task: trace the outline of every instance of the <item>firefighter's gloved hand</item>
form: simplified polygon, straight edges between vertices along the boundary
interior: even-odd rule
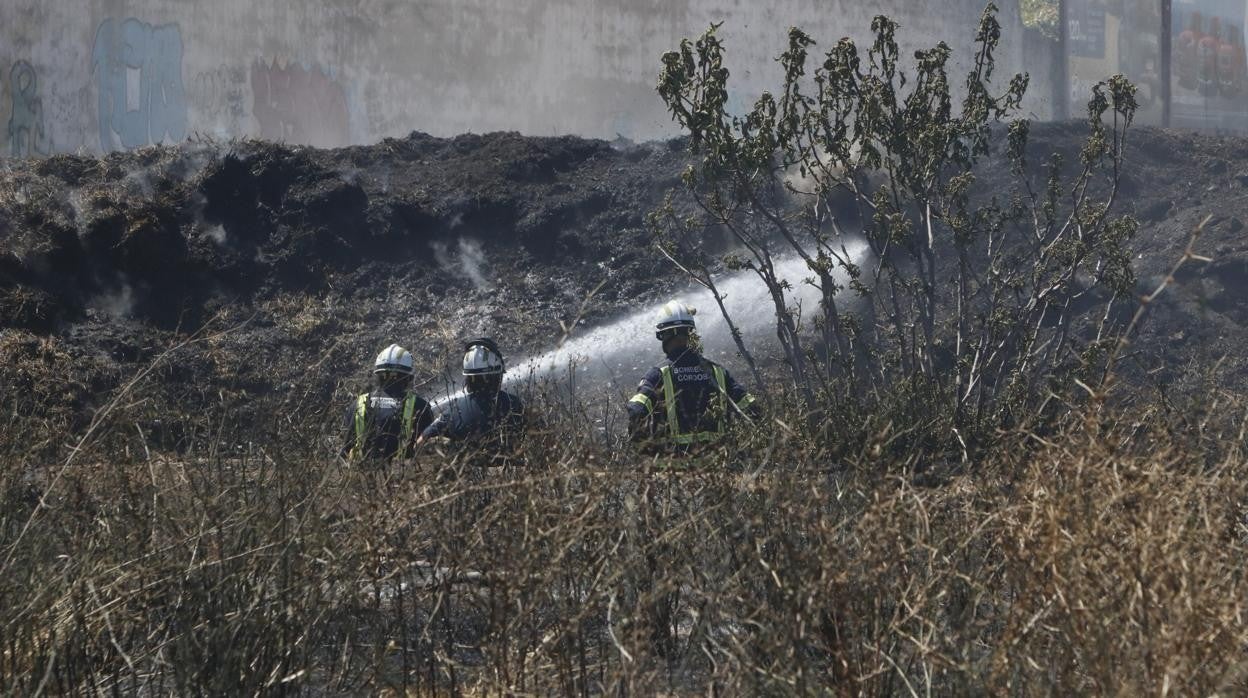
[[[628,424],[628,435],[631,442],[640,442],[648,440],[652,436],[647,419],[645,414],[637,415],[630,410]]]

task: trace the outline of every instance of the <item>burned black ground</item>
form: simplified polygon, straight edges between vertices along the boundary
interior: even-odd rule
[[[153,379],[179,411],[219,403],[222,392],[236,394],[241,417],[252,400],[269,400],[295,385],[301,398],[329,400],[343,380],[355,378],[377,347],[394,340],[410,346],[421,358],[422,380],[440,374],[461,337],[493,333],[514,353],[553,343],[591,288],[607,281],[586,315],[589,322],[670,281],[670,274],[649,251],[644,217],[675,181],[684,156],[678,144],[620,147],[576,138],[529,139],[511,133],[441,139],[418,134],[370,146],[322,151],[257,142],[160,148],[98,158],[60,155],[43,161],[9,162],[2,176],[0,296],[5,393],[24,404],[51,408],[41,391],[51,390],[79,424],[132,374],[186,336],[232,327],[222,338],[185,348]]]
[[[417,350],[421,380],[439,378],[465,336],[494,333],[514,357],[551,346],[597,284],[588,324],[652,304],[681,280],[651,248],[644,218],[676,181],[686,159],[681,143],[619,148],[600,142],[496,135],[440,140],[418,135],[365,148],[321,152],[262,143],[197,144],[118,155],[7,163],[0,177],[0,403],[9,419],[1,440],[0,597],[6,599],[0,681],[10,692],[223,693],[651,693],[804,694],[832,683],[866,693],[1035,693],[1232,693],[1243,681],[1245,441],[1239,392],[1244,356],[1248,141],[1138,130],[1119,206],[1144,220],[1134,245],[1140,291],[1155,288],[1184,250],[1191,230],[1206,214],[1216,216],[1197,249],[1215,261],[1187,264],[1128,353],[1132,384],[1163,397],[1118,410],[1077,409],[1050,432],[1008,431],[984,457],[939,481],[911,477],[927,464],[895,446],[909,425],[869,422],[849,449],[829,445],[829,430],[780,405],[773,430],[744,430],[739,443],[668,471],[632,450],[606,448],[569,409],[569,420],[527,432],[511,466],[486,470],[438,445],[393,468],[344,468],[334,457],[338,412],[379,347],[397,339]],[[1038,126],[1032,152],[1078,151],[1082,128]],[[1192,416],[1175,396],[1217,372]],[[990,161],[980,180],[1003,182],[1004,164]]]
[[[514,356],[542,350],[557,341],[591,289],[603,284],[583,320],[589,323],[650,303],[682,279],[653,249],[645,218],[677,183],[688,158],[684,142],[619,145],[576,138],[532,138],[504,133],[440,139],[421,134],[364,147],[318,150],[263,142],[197,143],[96,157],[61,155],[43,160],[6,161],[0,175],[0,376],[8,408],[47,425],[52,434],[80,429],[128,380],[186,337],[199,338],[151,372],[140,422],[178,433],[160,414],[215,408],[232,431],[263,435],[275,423],[264,416],[334,403],[367,378],[362,368],[379,347],[396,340],[416,351],[422,380],[439,380],[463,337],[494,334]],[[1214,262],[1188,264],[1154,313],[1130,359],[1137,375],[1162,387],[1214,366],[1237,382],[1244,373],[1248,314],[1240,300],[1248,289],[1248,140],[1139,128],[1132,135],[1118,208],[1139,218],[1141,229],[1133,243],[1140,291],[1149,290],[1163,279],[1201,218],[1214,216],[1198,248]],[[1035,163],[1057,150],[1074,163],[1086,131],[1076,124],[1035,126],[1030,152]],[[984,167],[983,181],[1004,181],[1005,165],[996,159]],[[46,454],[64,446],[48,435]]]

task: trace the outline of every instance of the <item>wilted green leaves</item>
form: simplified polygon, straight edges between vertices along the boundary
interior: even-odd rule
[[[860,400],[922,377],[925,385],[942,386],[953,423],[965,434],[980,426],[990,430],[1004,411],[1017,414],[1016,395],[1056,383],[1079,363],[1076,320],[1063,310],[1092,287],[1102,286],[1101,304],[1130,296],[1133,281],[1126,247],[1136,224],[1112,216],[1126,136],[1136,109],[1134,87],[1120,75],[1096,87],[1088,111],[1089,134],[1073,173],[1064,171],[1064,158],[1055,153],[1035,172],[1029,154],[1032,125],[1019,115],[1030,80],[1025,73],[998,81],[996,53],[1004,39],[995,4],[989,2],[974,28],[973,50],[964,59],[965,79],[955,88],[949,74],[956,64],[954,50],[944,41],[903,59],[894,20],[876,16],[865,55],[848,37],[837,42],[811,66],[816,40],[794,27],[778,60],[783,79],[778,89],[762,93],[747,114],[728,113],[729,77],[718,25],[664,57],[658,90],[676,121],[689,134],[697,160],[683,182],[711,220],[730,229],[782,308],[784,282],[766,272],[776,254],[796,254],[804,260],[823,299],[815,324],[825,330],[822,375],[841,385],[842,399]],[[849,288],[871,306],[851,314],[874,319],[848,336],[838,297]],[[847,239],[866,240],[871,263],[843,254]],[[780,314],[782,342],[801,348],[795,321]],[[812,381],[797,350],[788,356],[798,385]],[[993,152],[1000,142],[1010,182],[996,173]]]

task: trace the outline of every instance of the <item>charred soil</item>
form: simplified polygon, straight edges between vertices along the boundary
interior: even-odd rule
[[[361,367],[379,347],[396,340],[418,354],[422,381],[440,378],[463,337],[492,333],[515,354],[541,350],[558,339],[590,290],[604,283],[584,320],[592,324],[683,282],[678,273],[653,251],[645,217],[676,183],[687,161],[686,143],[617,144],[574,138],[535,138],[499,133],[442,139],[418,134],[365,147],[319,150],[252,141],[223,144],[197,143],[97,157],[60,155],[43,160],[8,161],[0,174],[0,382],[9,409],[39,423],[45,453],[61,447],[65,428],[81,429],[119,388],[175,345],[179,350],[144,377],[153,388],[139,407],[136,422],[175,443],[188,437],[164,415],[214,408],[231,431],[259,436],[304,405],[334,403],[365,377]],[[1153,313],[1132,363],[1157,387],[1191,379],[1194,368],[1215,366],[1238,379],[1245,367],[1248,313],[1240,302],[1248,286],[1248,140],[1139,128],[1134,132],[1118,206],[1142,223],[1134,244],[1137,278],[1142,292],[1163,279],[1201,218],[1214,216],[1200,247],[1214,262],[1189,265]],[[1074,162],[1086,131],[1076,124],[1037,125],[1030,147],[1037,163],[1056,150]],[[996,160],[985,167],[984,182],[1005,166]]]
[[[342,467],[333,427],[377,350],[395,340],[415,350],[421,382],[440,380],[465,337],[493,333],[513,356],[549,348],[604,279],[584,318],[588,325],[651,304],[683,280],[653,249],[645,219],[677,181],[688,157],[682,142],[621,147],[601,142],[496,134],[443,140],[422,136],[327,152],[255,142],[189,145],[105,156],[7,162],[0,175],[0,396],[9,419],[0,442],[0,598],[4,599],[0,682],[7,692],[232,693],[811,693],[826,683],[865,694],[940,693],[1234,693],[1248,675],[1243,656],[1245,441],[1240,393],[1248,316],[1239,302],[1248,281],[1248,141],[1139,130],[1118,205],[1142,219],[1133,252],[1140,291],[1154,289],[1183,253],[1193,226],[1213,214],[1198,250],[1213,262],[1185,264],[1124,361],[1137,388],[1162,394],[1138,410],[1073,409],[1049,432],[1005,431],[985,457],[939,479],[914,478],[929,453],[901,448],[910,425],[871,423],[853,438],[774,403],[776,429],[742,430],[718,449],[661,470],[659,459],[605,446],[579,406],[527,401],[552,419],[525,432],[509,466],[485,469],[438,444],[391,468]],[[1086,133],[1074,125],[1037,126],[1031,147],[1037,163],[1056,149],[1073,162]],[[978,175],[986,197],[1006,175],[995,158]]]
[[[674,183],[686,158],[680,143],[624,147],[576,138],[529,138],[501,133],[443,140],[420,134],[371,146],[326,151],[255,142],[150,149],[100,158],[62,155],[39,161],[10,161],[0,175],[0,314],[3,393],[24,411],[59,426],[80,425],[133,373],[188,337],[200,337],[149,377],[161,397],[148,403],[147,414],[194,411],[232,395],[238,411],[230,422],[254,424],[255,411],[279,398],[329,400],[343,381],[362,376],[361,366],[383,344],[399,340],[418,353],[423,381],[441,374],[460,338],[496,334],[512,352],[549,345],[562,334],[560,320],[570,320],[589,290],[606,281],[586,322],[672,281],[666,267],[649,252],[644,217]]]

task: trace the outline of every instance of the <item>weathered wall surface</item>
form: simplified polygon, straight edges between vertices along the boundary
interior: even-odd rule
[[[742,110],[761,90],[776,86],[779,75],[773,58],[784,49],[788,25],[802,26],[826,48],[846,34],[866,43],[872,16],[881,12],[899,19],[906,48],[927,47],[944,38],[965,60],[985,0],[771,0],[239,0],[0,0],[0,153],[22,155],[62,151],[126,149],[193,136],[258,137],[323,146],[363,143],[420,130],[439,135],[509,129],[533,135],[566,134],[644,140],[676,133],[653,89],[661,53],[719,21],[730,53],[735,105]],[[1001,17],[1006,33],[1002,56],[1002,85],[1014,71],[1030,71],[1033,81],[1028,109],[1039,119],[1051,116],[1053,49],[1023,30],[1014,3],[1006,1]]]

